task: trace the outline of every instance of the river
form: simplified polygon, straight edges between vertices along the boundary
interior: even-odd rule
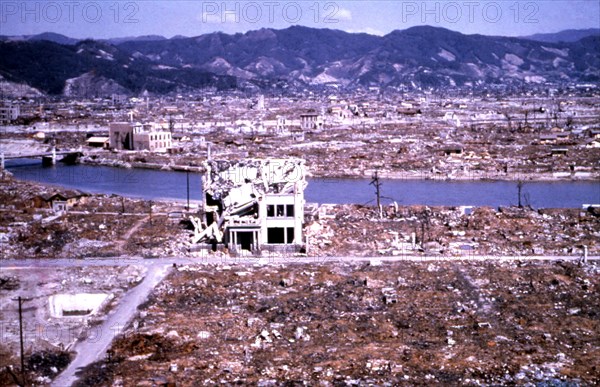
[[[140,169],[129,169],[101,166],[80,165],[70,166],[61,164],[51,167],[43,167],[39,160],[9,160],[5,165],[17,178],[82,190],[88,192],[112,194],[156,200],[165,199],[187,200],[187,173],[181,172]],[[382,202],[387,203],[394,201],[401,205],[460,206],[493,206],[516,205],[518,201],[516,182],[499,181],[395,180],[381,179],[382,184],[381,188]],[[592,181],[558,181],[556,182],[526,182],[523,188],[523,202],[537,208],[580,208],[582,204],[600,204],[600,183]],[[305,193],[306,202],[342,204],[352,203],[359,204],[374,204],[375,190],[368,179],[311,178]],[[190,201],[201,201],[201,174],[189,173]]]

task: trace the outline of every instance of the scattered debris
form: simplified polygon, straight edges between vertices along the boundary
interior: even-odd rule
[[[595,334],[600,328],[598,317],[600,269],[595,261],[584,267],[564,262],[493,262],[438,261],[434,264],[410,262],[384,263],[380,266],[347,263],[251,267],[242,278],[233,270],[215,270],[220,266],[199,266],[194,270],[175,271],[160,284],[140,313],[139,326],[127,329],[113,345],[117,361],[101,370],[107,386],[119,380],[122,385],[137,385],[153,378],[168,378],[176,372],[178,385],[229,384],[313,384],[319,383],[365,385],[439,383],[477,385],[534,384],[540,381],[553,381],[559,384],[593,384],[598,376],[597,361],[600,345]],[[293,285],[281,287],[279,278],[294,278]]]
[[[14,290],[18,289],[20,285],[20,281],[17,277],[11,276],[2,276],[4,277],[0,277],[0,290]]]

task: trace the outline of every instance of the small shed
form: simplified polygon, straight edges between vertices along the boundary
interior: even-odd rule
[[[109,137],[104,137],[94,136],[86,140],[87,146],[100,148],[107,149],[109,148]]]
[[[555,147],[551,149],[551,154],[552,156],[556,156],[567,155],[568,151],[568,148],[564,147]]]
[[[33,198],[33,207],[38,208],[50,208],[57,212],[62,211],[66,211],[76,205],[85,202],[88,195],[82,192],[75,190],[69,190],[60,192],[48,193],[38,195]]]

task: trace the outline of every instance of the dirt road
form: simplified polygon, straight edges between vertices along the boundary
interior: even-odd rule
[[[167,274],[169,270],[169,266],[158,264],[153,264],[148,267],[148,271],[143,281],[137,286],[129,291],[114,311],[110,313],[102,325],[91,328],[86,340],[77,343],[73,349],[78,353],[68,367],[53,381],[52,386],[63,387],[72,385],[78,378],[76,374],[79,370],[94,362],[98,361],[106,356],[106,352],[113,340],[127,325],[131,321],[135,314],[138,306],[145,301],[150,293],[154,288]]]

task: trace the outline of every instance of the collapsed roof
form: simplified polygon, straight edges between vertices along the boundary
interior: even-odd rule
[[[221,160],[210,160],[205,162],[206,173],[203,179],[204,205],[206,220],[203,225],[200,219],[192,219],[195,229],[195,234],[192,240],[194,244],[202,240],[222,242],[224,229],[230,221],[238,223],[260,225],[259,201],[267,195],[294,195],[301,194],[306,187],[304,160],[298,159],[249,159],[236,162]]]
[[[255,196],[267,194],[291,194],[298,188],[303,190],[306,186],[304,167],[304,160],[298,159],[250,159],[237,162],[221,160],[206,161],[206,174],[203,181],[205,193],[210,195],[215,200],[222,200],[226,206],[232,200],[231,196],[252,192]]]

